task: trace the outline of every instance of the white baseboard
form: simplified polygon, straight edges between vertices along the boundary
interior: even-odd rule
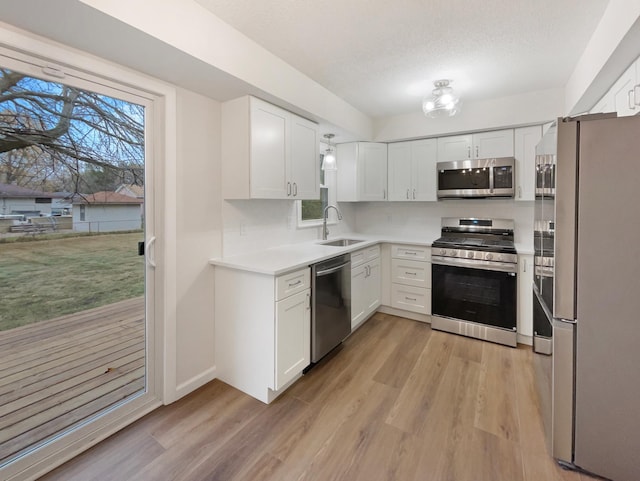
[[[182,383],[176,387],[176,391],[174,399],[170,402],[173,402],[179,399],[192,392],[211,381],[217,377],[217,369],[215,365],[209,369],[201,373]]]
[[[431,324],[431,316],[423,314],[416,313],[409,311],[394,308],[387,306],[380,306],[377,311],[383,313],[393,315],[427,323]]]

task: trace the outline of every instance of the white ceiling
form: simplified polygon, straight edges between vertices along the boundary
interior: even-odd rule
[[[605,9],[609,0],[484,0],[480,2],[466,0],[341,0],[196,0],[214,14],[372,118],[420,111],[421,96],[431,91],[433,81],[442,78],[454,79],[453,86],[465,102],[494,98],[553,88],[564,87]]]

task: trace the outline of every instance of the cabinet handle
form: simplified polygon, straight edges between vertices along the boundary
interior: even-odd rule
[[[383,199],[386,199],[386,189],[383,189]]]
[[[635,110],[635,105],[634,96],[635,88],[628,91],[628,108],[631,110]]]
[[[413,256],[417,255],[417,252],[405,251],[404,254],[407,255],[415,255]]]
[[[416,298],[412,298],[405,296],[405,300],[414,301],[414,302],[418,300]]]
[[[480,157],[479,156],[479,146],[476,146],[475,151],[476,149],[476,158]]]
[[[407,189],[406,194],[406,199],[409,199],[409,193],[410,189]]]
[[[366,274],[365,277],[369,277],[370,275],[370,266],[368,265],[366,266],[365,267]]]
[[[293,195],[294,197],[297,196],[298,191],[297,190],[297,183],[293,183]]]
[[[289,283],[289,287],[294,287],[301,284],[302,282],[303,281],[299,280],[293,283]]]
[[[415,276],[418,274],[414,272],[409,272],[405,271],[406,276],[407,275],[411,275]]]
[[[522,188],[520,185],[518,188],[518,196],[521,200],[522,196]]]
[[[306,294],[307,302],[307,310],[311,310],[311,298],[310,294]]]
[[[468,146],[468,151],[467,156],[470,160],[471,156],[471,146]]]
[[[413,189],[413,198],[415,201],[416,197],[416,189]]]
[[[289,182],[287,182],[287,196],[290,196],[291,194],[291,183]]]
[[[527,259],[523,259],[523,272],[527,273]]]
[[[633,87],[635,88],[633,89],[634,93],[634,104],[638,106],[640,106],[640,84],[637,85]]]

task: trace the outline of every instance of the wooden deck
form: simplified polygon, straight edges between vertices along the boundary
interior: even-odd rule
[[[18,456],[27,449],[42,443],[59,433],[135,393],[143,390],[145,385],[145,345],[144,298],[137,298],[6,331],[0,332],[0,465]]]

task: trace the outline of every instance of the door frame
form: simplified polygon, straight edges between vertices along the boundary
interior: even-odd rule
[[[100,92],[100,85],[106,90],[117,91],[125,98],[132,96],[145,102],[145,241],[149,247],[149,239],[156,238],[145,254],[146,349],[147,392],[98,415],[96,419],[0,468],[0,478],[10,480],[35,479],[87,449],[163,404],[167,404],[178,398],[176,387],[176,272],[177,268],[176,253],[176,90],[173,86],[98,58],[22,31],[0,25],[0,62],[5,66],[42,78],[47,78],[42,71],[43,66],[65,74],[64,83]]]

